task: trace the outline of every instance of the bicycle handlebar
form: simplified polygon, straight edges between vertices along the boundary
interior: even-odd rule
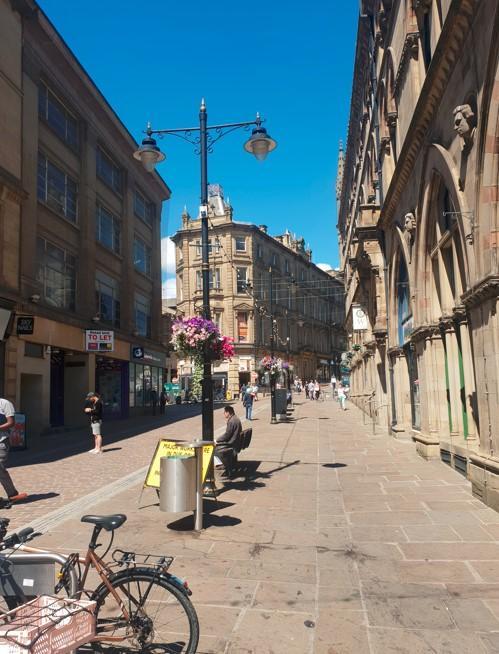
[[[25,528],[16,533],[10,535],[4,538],[0,545],[0,550],[10,549],[16,546],[27,542],[35,537],[40,534],[34,532],[34,528]]]

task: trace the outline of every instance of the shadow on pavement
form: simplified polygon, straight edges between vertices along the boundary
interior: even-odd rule
[[[204,500],[203,528],[234,526],[241,523],[241,519],[232,516],[222,515],[217,515],[215,512],[235,505],[230,502],[217,502],[210,500]],[[194,528],[194,515],[192,514],[166,524],[167,528],[176,531],[187,531],[191,532]]]
[[[26,499],[15,502],[15,506],[28,504],[39,501],[50,499],[55,497],[59,497],[60,494],[56,492],[47,492],[49,493],[33,494],[29,494]]]
[[[76,430],[64,430],[60,432],[38,437],[29,442],[27,450],[10,452],[8,463],[9,469],[55,461],[73,456],[88,451],[93,444],[93,440],[89,427]],[[201,404],[185,404],[167,407],[167,415],[145,416],[115,420],[107,420],[103,422],[103,428],[104,450],[109,452],[120,448],[112,448],[108,447],[125,439],[184,420],[201,414]],[[215,411],[221,411],[223,405],[215,405]]]
[[[339,463],[330,463],[326,464],[323,464],[322,467],[329,468],[340,468],[347,467],[347,464]]]

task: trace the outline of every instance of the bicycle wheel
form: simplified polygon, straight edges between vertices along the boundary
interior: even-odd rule
[[[97,603],[96,610],[97,636],[122,639],[114,642],[93,642],[94,651],[109,653],[138,652],[153,654],[195,654],[199,638],[199,625],[195,610],[187,595],[166,577],[148,568],[135,568],[112,575],[109,580],[122,603],[121,607],[104,583],[95,592],[93,598]],[[125,620],[123,608],[128,612],[130,618]]]

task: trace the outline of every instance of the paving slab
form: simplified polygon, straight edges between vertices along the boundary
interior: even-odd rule
[[[20,525],[67,505],[73,508],[65,514],[55,513],[38,544],[63,547],[66,552],[85,547],[90,532],[71,503],[80,501],[95,513],[125,512],[129,519],[116,534],[116,546],[174,555],[171,572],[188,580],[201,625],[200,654],[479,654],[499,651],[499,516],[472,497],[470,485],[461,475],[438,461],[427,462],[418,456],[412,443],[396,441],[383,434],[372,435],[353,406],[343,413],[335,402],[316,402],[297,397],[292,422],[270,425],[268,399],[258,403],[251,447],[241,454],[242,475],[219,486],[218,504],[206,499],[205,529],[199,533],[191,531],[192,517],[186,514],[175,515],[160,513],[156,494],[147,488],[143,493],[139,473],[146,466],[159,436],[200,431],[200,419],[194,412],[171,424],[157,425],[117,439],[117,448],[97,462],[83,450],[58,459],[55,455],[14,468],[13,475],[59,494],[55,497],[12,510],[13,524]],[[81,482],[75,483],[78,469],[82,469]],[[111,485],[129,479],[121,488]]]

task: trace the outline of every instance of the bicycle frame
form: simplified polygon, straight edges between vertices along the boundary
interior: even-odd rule
[[[80,599],[83,592],[85,592],[85,585],[88,574],[91,568],[95,569],[102,582],[107,588],[115,600],[118,606],[123,613],[123,620],[130,621],[131,617],[120,597],[113,587],[109,580],[110,568],[95,551],[98,546],[96,542],[101,530],[100,526],[95,526],[92,535],[85,557],[78,556],[78,563],[83,564],[83,572],[79,578],[73,566],[70,568],[72,577],[72,580],[77,579],[76,588],[76,593],[73,599]],[[103,636],[99,634],[91,640],[93,642],[97,641],[120,642],[127,639],[122,636]],[[48,555],[53,553],[49,551],[24,545],[21,545],[19,549],[27,553]],[[109,625],[110,628],[114,628],[114,625]]]

